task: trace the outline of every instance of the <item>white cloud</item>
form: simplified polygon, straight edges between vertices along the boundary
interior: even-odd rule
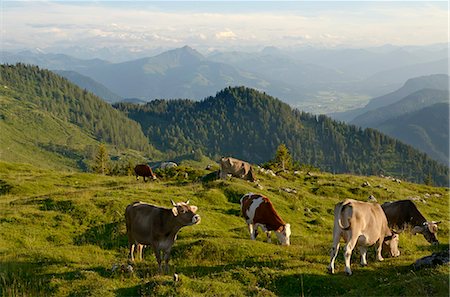
[[[237,37],[237,35],[232,31],[228,29],[224,30],[226,31],[217,32],[215,35],[216,38],[220,40],[227,39],[235,40]]]
[[[206,48],[223,47],[228,45],[251,46],[263,45],[290,46],[303,43],[327,45],[370,46],[389,43],[401,45],[410,44],[424,44],[447,42],[447,32],[448,18],[446,3],[395,3],[371,2],[363,5],[356,2],[277,3],[276,9],[260,9],[261,3],[231,2],[227,10],[209,9],[207,5],[180,9],[176,1],[166,5],[149,3],[130,2],[126,4],[110,2],[17,2],[13,5],[4,4],[2,15],[3,21],[2,38],[10,46],[48,47],[54,44],[72,43],[82,46],[109,46],[129,44],[134,48],[182,46],[186,44]],[[298,8],[289,10],[288,5]]]

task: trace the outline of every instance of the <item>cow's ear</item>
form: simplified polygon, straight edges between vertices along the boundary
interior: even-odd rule
[[[432,222],[429,222],[427,225],[428,228],[431,233],[436,233],[438,231],[438,227],[436,223]]]
[[[189,204],[190,200],[188,199],[185,203],[185,204]]]
[[[198,209],[198,207],[196,206],[190,206],[191,211],[195,213]]]
[[[416,235],[418,233],[423,233],[424,227],[422,226],[415,226],[411,231],[412,235]]]
[[[177,207],[173,207],[172,210],[173,215],[176,216],[178,215],[178,212]]]

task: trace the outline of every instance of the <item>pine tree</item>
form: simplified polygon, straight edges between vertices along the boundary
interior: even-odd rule
[[[109,170],[109,157],[108,153],[104,144],[103,143],[99,145],[97,154],[95,157],[94,164],[93,168],[94,172],[99,173],[103,175],[107,174]]]
[[[292,157],[291,157],[290,153],[285,144],[280,144],[277,149],[273,163],[275,166],[284,171],[287,170],[291,169],[293,165]]]

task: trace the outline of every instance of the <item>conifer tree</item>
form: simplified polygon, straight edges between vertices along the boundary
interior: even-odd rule
[[[293,164],[291,155],[285,144],[280,144],[277,149],[273,163],[274,165],[284,171],[292,168]]]
[[[109,170],[109,157],[108,153],[104,144],[103,143],[99,145],[97,154],[95,157],[94,164],[93,168],[94,172],[99,173],[103,175],[107,174]]]

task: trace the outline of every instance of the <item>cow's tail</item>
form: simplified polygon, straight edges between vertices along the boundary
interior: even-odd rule
[[[345,209],[352,206],[351,205],[350,202],[344,202],[339,204],[339,208],[337,214],[337,219],[339,226],[342,230],[349,230],[351,226],[349,219],[348,222],[348,226],[344,226],[342,220],[342,214]]]

